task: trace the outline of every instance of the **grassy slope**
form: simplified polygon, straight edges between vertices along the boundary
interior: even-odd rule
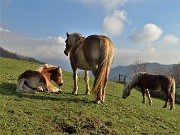
[[[39,64],[2,58],[1,58],[0,56],[0,134],[50,134],[71,134],[69,133],[79,134],[117,134],[180,134],[180,106],[176,104],[176,110],[172,111],[163,109],[164,101],[157,99],[153,99],[153,105],[143,104],[141,102],[142,98],[140,93],[134,89],[130,96],[125,100],[121,98],[122,85],[111,82],[108,83],[106,94],[106,102],[101,105],[94,104],[92,101],[94,100],[93,96],[85,96],[85,84],[82,76],[79,76],[79,96],[74,96],[70,94],[73,88],[72,74],[67,72],[63,72],[63,76],[64,84],[62,88],[64,93],[59,95],[55,94],[39,93],[34,95],[28,94],[20,94],[15,92],[17,78],[19,74],[28,69],[36,69],[39,65]],[[91,79],[91,88],[94,81]]]

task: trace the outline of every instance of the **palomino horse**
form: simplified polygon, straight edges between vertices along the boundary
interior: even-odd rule
[[[16,91],[19,92],[25,92],[34,93],[38,91],[38,92],[42,91],[46,91],[58,93],[61,92],[61,89],[59,89],[51,84],[51,80],[53,80],[57,85],[61,86],[63,85],[62,72],[61,68],[57,66],[53,66],[48,64],[45,64],[37,69],[37,71],[29,70],[27,70],[18,77],[18,82]]]
[[[148,74],[144,72],[141,72],[132,77],[132,78],[126,85],[123,91],[123,95],[122,98],[127,98],[130,94],[131,89],[132,89],[136,86],[140,88],[142,92],[143,98],[143,103],[145,103],[146,102],[145,95],[149,98],[149,103],[151,106],[152,102],[148,89],[151,90],[163,90],[165,92],[166,96],[166,101],[164,107],[165,108],[167,108],[167,104],[169,100],[170,102],[170,110],[176,109],[175,108],[175,86],[175,81],[172,77],[165,75],[154,75]]]
[[[105,91],[108,79],[109,71],[110,73],[110,68],[114,58],[114,49],[112,41],[107,37],[102,35],[93,35],[89,36],[85,39],[81,34],[77,33],[70,34],[66,33],[67,37],[66,41],[66,47],[64,52],[67,57],[69,53],[70,55],[70,59],[71,65],[73,72],[74,85],[74,89],[72,93],[73,94],[77,95],[78,90],[77,81],[77,68],[81,69],[85,71],[85,79],[84,77],[86,84],[86,94],[90,94],[88,69],[89,71],[90,69],[95,77],[93,88],[93,92],[96,97],[96,103],[103,103],[105,99]]]

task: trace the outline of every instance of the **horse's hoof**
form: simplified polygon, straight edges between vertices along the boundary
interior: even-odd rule
[[[60,94],[64,92],[61,91],[57,91],[59,92],[56,92],[56,94]]]
[[[97,104],[101,104],[102,103],[101,100],[97,100],[93,103]]]
[[[72,96],[73,95],[77,96],[78,94],[76,92],[72,92]]]
[[[98,104],[104,103],[104,101],[102,100],[95,100],[95,103]]]
[[[90,93],[88,92],[86,92],[85,95],[90,95]]]

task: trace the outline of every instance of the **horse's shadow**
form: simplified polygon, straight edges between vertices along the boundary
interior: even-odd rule
[[[0,84],[0,93],[1,95],[16,96],[20,98],[26,98],[38,100],[46,100],[59,101],[68,102],[85,103],[91,103],[94,101],[89,101],[89,100],[84,98],[82,99],[79,98],[75,96],[69,97],[67,97],[68,94],[70,96],[71,93],[66,93],[64,92],[60,94],[63,94],[62,96],[61,96],[56,97],[58,96],[55,97],[51,95],[55,93],[45,93],[45,92],[42,94],[41,95],[37,94],[31,94],[23,93],[19,93],[15,91],[16,87],[16,84],[12,83],[3,82],[1,83]],[[83,95],[78,95],[81,96]],[[64,95],[66,95],[64,96],[63,96]]]

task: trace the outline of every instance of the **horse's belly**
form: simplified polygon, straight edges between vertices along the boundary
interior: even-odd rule
[[[33,88],[35,88],[41,85],[39,84],[41,83],[39,78],[35,77],[29,77],[31,78],[27,78],[26,81],[26,82],[28,85],[29,86]]]
[[[75,66],[76,64],[77,68],[81,69],[85,70],[83,69],[90,70],[91,69],[90,66],[86,60],[83,52],[81,51],[83,50],[79,51],[76,53],[76,61]]]

